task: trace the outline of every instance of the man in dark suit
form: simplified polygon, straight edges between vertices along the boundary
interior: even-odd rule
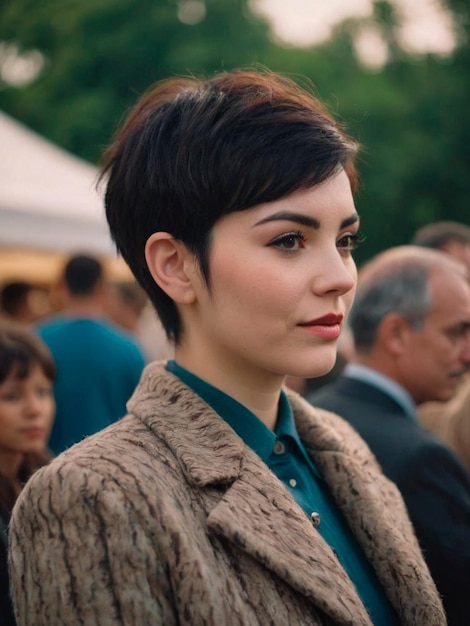
[[[448,402],[429,402],[419,406],[419,417],[422,424],[457,452],[469,471],[470,469],[470,369],[464,380],[459,386],[458,393]],[[412,239],[411,244],[443,251],[465,264],[470,272],[470,225],[465,223],[450,221],[434,221],[423,226],[416,231]]]
[[[312,404],[336,412],[351,423],[370,446],[387,476],[395,482],[401,491],[429,567],[443,599],[449,626],[469,626],[470,619],[470,474],[450,449],[423,428],[418,421],[416,407],[429,400],[446,400],[452,397],[470,362],[470,288],[465,267],[442,252],[410,246],[402,246],[386,251],[367,264],[360,272],[358,290],[349,319],[356,352],[354,360],[333,383],[314,392],[308,398]]]

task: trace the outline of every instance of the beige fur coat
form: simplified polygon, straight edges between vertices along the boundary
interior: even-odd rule
[[[352,584],[329,547],[281,483],[253,451],[206,404],[160,364],[149,364],[129,405],[129,416],[68,450],[32,478],[15,506],[10,533],[10,560],[13,597],[19,626],[148,626],[331,625],[371,626],[370,620]],[[329,485],[334,498],[373,565],[404,626],[436,626],[445,624],[440,601],[425,565],[397,490],[380,472],[368,448],[346,423],[330,413],[314,409],[294,393],[290,395],[299,434]]]

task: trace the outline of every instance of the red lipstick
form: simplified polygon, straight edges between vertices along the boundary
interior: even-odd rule
[[[343,319],[343,314],[328,313],[328,314],[305,323],[299,324],[300,327],[306,330],[310,333],[320,338],[327,340],[334,340],[338,339],[341,329],[341,323]]]
[[[341,324],[343,318],[343,314],[338,314],[330,313],[324,316],[308,322],[301,325],[330,325]]]
[[[22,435],[26,436],[27,438],[36,439],[44,436],[45,434],[45,429],[38,426],[39,427],[33,426],[29,426],[31,427],[25,428],[20,431]]]

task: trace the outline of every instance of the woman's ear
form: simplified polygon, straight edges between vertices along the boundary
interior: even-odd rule
[[[146,263],[153,278],[160,287],[175,303],[184,304],[190,304],[196,299],[191,278],[194,274],[195,261],[193,253],[189,251],[186,245],[166,232],[157,232],[152,234],[146,242],[145,253]]]

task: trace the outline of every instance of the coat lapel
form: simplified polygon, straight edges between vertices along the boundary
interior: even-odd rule
[[[372,626],[369,617],[353,585],[331,550],[282,484],[259,458],[210,407],[160,364],[152,364],[146,368],[139,386],[128,406],[129,410],[139,416],[159,439],[164,440],[180,464],[188,482],[201,489],[211,485],[224,486],[224,493],[216,503],[208,503],[208,526],[214,532],[228,539],[309,599],[338,625]],[[373,565],[399,616],[404,614],[403,603],[410,602],[422,609],[429,600],[429,626],[435,623],[435,599],[429,579],[424,581],[423,597],[417,597],[423,565],[416,543],[405,541],[399,527],[394,526],[394,511],[386,511],[383,489],[389,489],[390,484],[377,473],[377,468],[369,449],[339,417],[331,427],[331,414],[312,409],[310,405],[295,395],[291,400],[299,433],[313,459],[318,465],[331,489],[332,494]],[[397,498],[397,518],[407,520],[401,500]],[[410,537],[412,533],[408,525],[405,536]],[[404,618],[403,625],[414,623]]]
[[[310,600],[337,624],[361,626],[372,626],[369,617],[353,585],[330,548],[324,541],[309,519],[281,483],[261,460],[212,409],[160,364],[152,364],[146,368],[138,389],[128,404],[129,410],[139,416],[157,436],[165,441],[179,462],[188,482],[202,489],[215,485],[224,486],[224,493],[214,505],[212,497],[208,503],[207,523],[211,531],[229,540]]]
[[[441,607],[436,603],[437,597],[434,585],[426,568],[402,499],[396,487],[377,470],[377,464],[366,445],[346,422],[331,414],[317,409],[312,414],[310,405],[306,414],[305,400],[291,397],[298,430],[307,450],[317,465],[329,487],[332,495],[375,570],[378,578],[401,619],[401,623],[412,626],[416,623],[414,612],[422,614],[425,624],[441,624]]]
[[[295,502],[282,484],[251,451],[247,450],[240,474],[208,516],[208,525],[213,531],[229,540],[273,572],[292,587],[308,598],[337,624],[354,624],[358,626],[372,626],[369,617],[350,580],[339,563],[331,548],[327,545],[305,514]]]

